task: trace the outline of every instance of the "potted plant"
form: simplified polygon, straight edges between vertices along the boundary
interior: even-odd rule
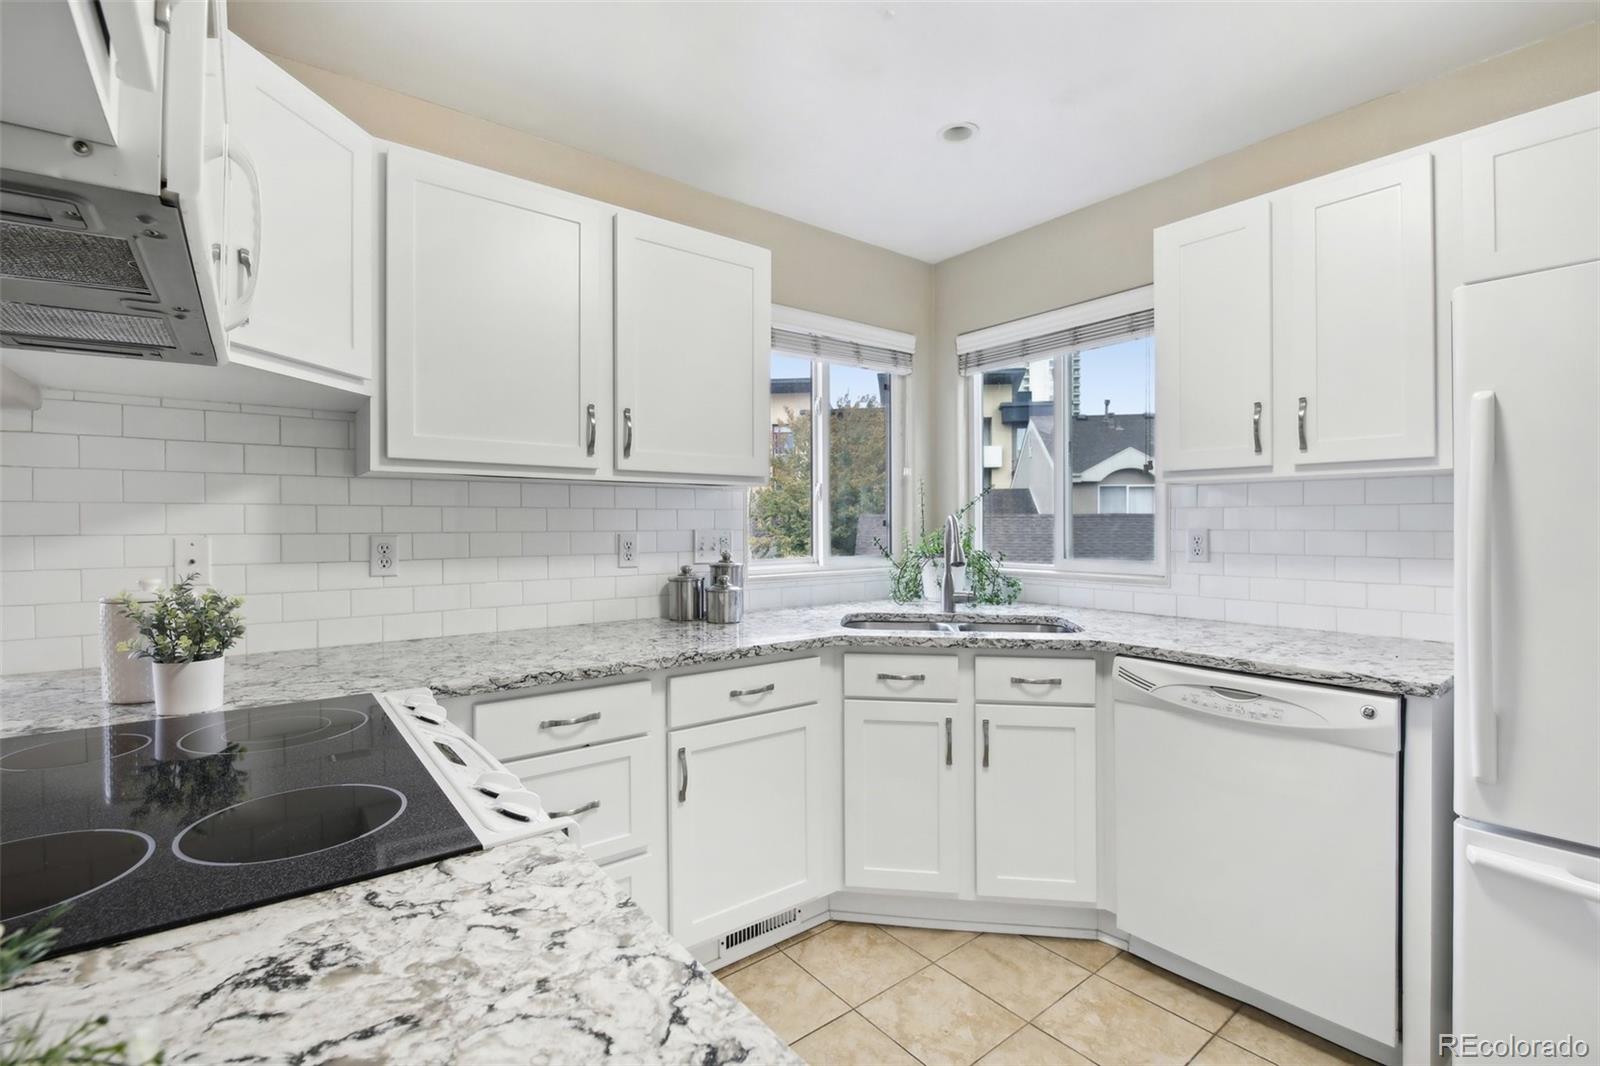
[[[896,558],[880,540],[876,544],[891,564],[891,599],[898,603],[912,603],[923,599],[938,600],[941,576],[936,564],[943,559],[943,529],[929,530],[925,524],[923,492],[919,487],[919,532],[914,539],[908,533],[903,539],[900,556]],[[977,605],[1012,604],[1019,598],[1021,587],[1019,580],[1003,573],[999,566],[1005,555],[974,547],[971,515],[978,502],[988,493],[986,489],[956,512],[967,562],[967,583]]]
[[[118,651],[131,651],[150,660],[157,715],[184,715],[219,709],[223,701],[224,653],[237,642],[245,627],[238,614],[244,599],[225,595],[209,587],[198,592],[189,578],[158,593],[154,600],[140,603],[127,593],[118,600],[139,631],[139,640],[123,642]]]

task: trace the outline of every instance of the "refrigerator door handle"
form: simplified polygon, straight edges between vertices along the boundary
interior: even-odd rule
[[[1467,513],[1466,530],[1465,605],[1466,623],[1468,748],[1472,775],[1479,782],[1493,784],[1497,779],[1497,727],[1493,705],[1492,642],[1490,591],[1490,528],[1493,515],[1491,497],[1495,459],[1496,401],[1494,391],[1474,391],[1469,400],[1469,448],[1466,509]]]
[[[1494,870],[1568,894],[1573,895],[1592,903],[1600,903],[1600,884],[1572,874],[1561,868],[1469,844],[1465,849],[1465,856],[1469,864]]]

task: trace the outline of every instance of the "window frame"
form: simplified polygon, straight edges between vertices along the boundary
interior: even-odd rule
[[[865,555],[835,555],[830,549],[829,470],[831,367],[851,364],[784,352],[778,353],[768,347],[766,373],[770,381],[772,355],[780,354],[807,362],[811,368],[812,453],[811,556],[759,560],[746,548],[747,566],[752,577],[786,577],[867,571],[889,565],[889,560],[876,553]],[[906,488],[912,476],[907,457],[906,430],[910,424],[908,374],[890,373],[886,446],[887,542],[892,552],[898,550],[897,536],[903,527]],[[911,335],[774,304],[772,325],[806,330],[846,340],[914,353],[915,338]],[[744,527],[747,544],[750,530],[749,493],[745,494]]]
[[[1153,460],[1153,556],[1152,560],[1082,559],[1071,556],[1071,477],[1068,459],[1070,424],[1058,413],[1059,427],[1053,443],[1056,500],[1053,528],[1054,558],[1049,562],[1005,560],[1005,569],[1027,576],[1049,576],[1063,579],[1158,585],[1170,584],[1170,516],[1166,481],[1160,476],[1160,463]],[[1145,286],[966,334],[958,338],[958,351],[969,351],[1154,307],[1154,286]],[[962,467],[966,500],[980,493],[983,482],[982,425],[982,372],[964,376],[961,391],[965,455]],[[1069,395],[1068,355],[1120,343],[1116,338],[1089,347],[1038,353],[1035,362],[1049,355],[1054,377],[1054,393],[1059,403]],[[974,543],[983,546],[983,505],[980,500],[973,512]]]

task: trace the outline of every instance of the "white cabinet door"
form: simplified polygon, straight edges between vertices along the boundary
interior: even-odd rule
[[[1465,282],[1475,282],[1600,258],[1600,94],[1592,94],[1493,124],[1462,139],[1463,181],[1463,226]]]
[[[245,349],[239,361],[252,363],[251,352],[285,362],[289,373],[302,366],[364,387],[373,375],[376,277],[374,143],[370,135],[239,38],[227,38],[227,97],[230,145],[254,166],[232,166],[229,178],[227,236],[222,252],[225,294],[249,320],[230,333],[230,348]]]
[[[1154,231],[1155,279],[1158,462],[1164,471],[1218,470],[1272,466],[1272,319],[1271,206],[1261,197],[1166,226]]]
[[[389,147],[387,163],[387,246],[385,398],[385,443],[388,458],[593,471],[597,466],[594,444],[605,428],[610,299],[603,266],[609,210],[602,205],[502,174],[400,146]]]
[[[771,256],[768,250],[643,215],[620,211],[616,220],[616,466],[619,472],[761,479],[768,477]]]
[[[845,705],[844,749],[845,803],[845,886],[856,888],[955,893],[959,888],[965,850],[960,814],[962,787],[969,768],[971,711],[963,706],[941,703],[846,700]]]
[[[837,840],[837,831],[826,824],[830,805],[822,793],[831,779],[826,764],[829,731],[816,704],[673,731],[668,734],[670,932],[689,946],[720,936],[825,893],[828,842]]]
[[[1096,898],[1095,707],[1042,707],[981,704],[977,705],[976,834],[976,882],[978,895],[1056,902],[1093,903]]]
[[[1436,449],[1432,156],[1424,153],[1397,161],[1359,169],[1296,187],[1288,195],[1291,231],[1286,369],[1279,421],[1281,440],[1298,467],[1329,463],[1430,458]]]
[[[572,817],[579,829],[579,842],[595,861],[604,863],[641,853],[652,854],[656,862],[664,863],[665,826],[658,801],[664,787],[660,734],[510,762],[505,767],[537,794],[552,817]]]

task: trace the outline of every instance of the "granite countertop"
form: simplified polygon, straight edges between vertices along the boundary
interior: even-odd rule
[[[133,1040],[135,1049],[165,1049],[168,1062],[278,1062],[641,1063],[800,1063],[781,1040],[637,907],[622,900],[614,883],[575,846],[559,835],[548,835],[35,964],[0,999],[6,1027],[45,1014],[49,1033],[102,1014],[109,1020],[99,1037]]]
[[[1021,605],[961,610],[961,618],[992,617],[1039,621],[1068,620],[1082,628],[1073,634],[997,634],[864,631],[842,628],[842,617],[916,614],[940,619],[935,607],[873,602],[751,612],[740,625],[727,626],[648,619],[344,647],[253,654],[229,658],[226,683],[228,706],[247,706],[428,685],[439,696],[472,695],[836,646],[936,648],[963,647],[1120,653],[1239,672],[1413,696],[1434,696],[1451,689],[1454,655],[1450,644],[1087,609]],[[134,720],[151,715],[150,704],[110,708],[100,702],[98,669],[0,677],[0,735],[74,727],[88,721]]]

